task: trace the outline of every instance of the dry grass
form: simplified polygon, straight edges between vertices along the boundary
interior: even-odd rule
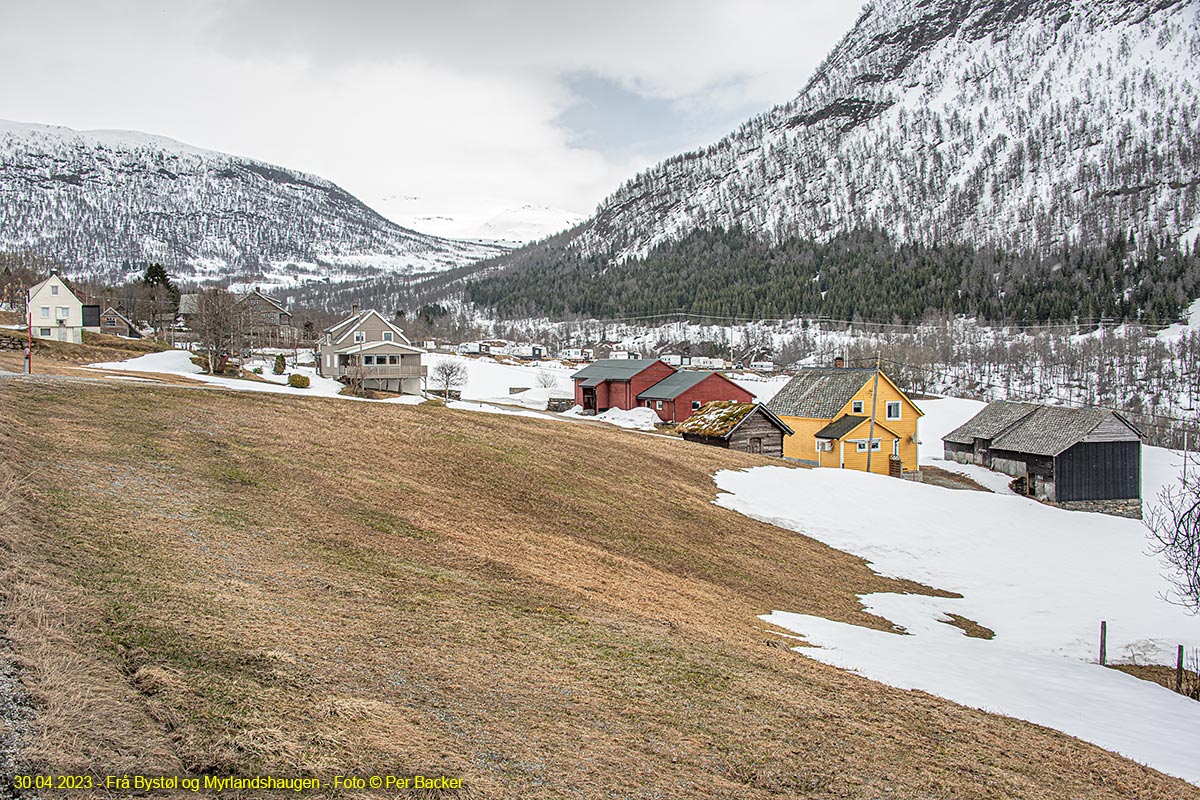
[[[957,614],[947,613],[948,619],[940,621],[958,628],[963,631],[964,635],[969,637],[989,640],[995,638],[995,632],[973,620]]]
[[[133,403],[127,387],[8,383],[0,393],[0,459],[29,474],[27,515],[4,551],[8,626],[30,690],[44,704],[30,755],[44,768],[148,768],[328,775],[336,771],[444,772],[465,778],[476,797],[834,797],[955,798],[1200,797],[1194,788],[1057,733],[867,681],[782,649],[756,616],[776,607],[881,627],[855,600],[863,592],[932,590],[875,576],[859,559],[711,505],[715,469],[768,463],[759,457],[604,428],[459,412],[433,406],[375,406],[345,401],[139,387]]]
[[[922,476],[922,482],[946,488],[986,492],[990,494],[991,490],[978,483],[968,476],[950,471],[937,467],[926,465],[922,465],[920,469]]]
[[[1176,668],[1164,665],[1126,664],[1108,664],[1111,668],[1150,682],[1155,683],[1175,691],[1177,674]],[[1184,693],[1195,692],[1200,685],[1200,673],[1192,669],[1188,669],[1186,663],[1182,678],[1183,684],[1182,688]]]

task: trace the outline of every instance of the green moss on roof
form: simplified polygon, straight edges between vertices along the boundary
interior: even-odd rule
[[[711,401],[703,406],[676,428],[676,432],[718,438],[728,435],[754,408],[755,404],[730,401]]]

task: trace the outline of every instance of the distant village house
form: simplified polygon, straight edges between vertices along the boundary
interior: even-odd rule
[[[78,344],[82,343],[83,320],[83,304],[58,274],[51,274],[48,278],[30,288],[28,293],[27,310],[31,335],[37,338]]]
[[[135,324],[113,306],[108,306],[101,313],[99,319],[99,332],[104,334],[129,338],[143,338],[142,334]]]

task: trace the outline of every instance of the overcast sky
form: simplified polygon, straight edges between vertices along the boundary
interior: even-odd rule
[[[88,128],[136,129],[319,174],[398,217],[407,206],[429,214],[483,215],[529,202],[588,214],[600,200],[639,169],[672,154],[714,141],[746,118],[793,97],[858,14],[860,3],[823,0],[727,0],[456,2],[268,0],[26,2],[0,0],[0,118]]]

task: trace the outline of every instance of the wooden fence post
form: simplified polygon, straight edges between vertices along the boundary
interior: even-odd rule
[[[1184,656],[1184,646],[1180,644],[1177,651],[1176,687],[1176,692],[1182,692]]]
[[[1100,630],[1099,662],[1101,666],[1106,665],[1106,649],[1107,627],[1106,621],[1101,621]]]

